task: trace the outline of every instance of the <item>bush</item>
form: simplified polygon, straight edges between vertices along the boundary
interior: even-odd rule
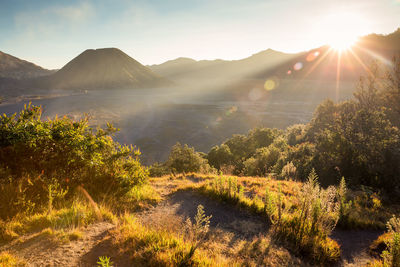
[[[213,172],[207,161],[200,153],[196,152],[194,148],[187,145],[182,146],[180,143],[178,143],[172,147],[170,154],[166,163],[166,167],[173,173],[178,172],[176,173],[191,172],[197,172],[206,173]]]
[[[232,165],[234,160],[234,157],[230,150],[230,149],[227,145],[223,144],[220,146],[216,146],[211,149],[207,156],[208,161],[211,166],[214,167],[219,170],[224,166]]]
[[[253,176],[257,175],[258,176],[264,176],[268,173],[272,172],[276,163],[277,163],[280,157],[280,150],[271,144],[269,147],[265,147],[257,149],[255,155],[244,162],[244,174],[246,175]]]
[[[296,178],[296,171],[297,169],[293,163],[294,162],[288,162],[282,169],[281,176],[282,178],[287,180],[291,179],[295,180]]]
[[[269,215],[275,219],[271,220],[275,225],[274,228],[277,236],[289,243],[293,250],[299,253],[306,252],[315,262],[322,263],[333,262],[339,259],[340,253],[340,249],[339,245],[328,237],[335,227],[339,217],[339,204],[336,199],[336,189],[333,187],[329,187],[325,190],[320,187],[318,183],[318,177],[314,170],[310,173],[308,180],[303,186],[301,191],[297,208],[291,211],[283,207],[280,192],[268,209],[273,213]]]
[[[392,237],[392,238],[386,241],[387,249],[382,253],[383,263],[384,261],[384,266],[391,266],[396,267],[400,266],[400,219],[395,216],[394,216],[388,221],[387,225],[388,233],[390,233]]]
[[[140,151],[135,149],[131,146],[123,146],[112,140],[112,134],[118,130],[108,123],[107,128],[94,130],[89,127],[87,118],[75,122],[67,117],[41,120],[42,111],[40,107],[28,104],[20,113],[9,116],[3,115],[0,119],[0,201],[5,204],[0,207],[0,218],[9,218],[20,212],[31,211],[51,202],[62,194],[69,198],[78,186],[83,187],[94,197],[109,193],[117,197],[126,194],[133,186],[143,184],[148,176],[148,172],[139,162]]]

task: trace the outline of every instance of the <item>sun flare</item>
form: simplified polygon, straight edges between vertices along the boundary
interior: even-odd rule
[[[365,34],[368,28],[368,21],[358,13],[346,11],[338,11],[325,16],[324,16],[318,24],[318,28],[323,41],[334,49],[340,51],[346,50],[352,47],[356,43],[359,36]]]

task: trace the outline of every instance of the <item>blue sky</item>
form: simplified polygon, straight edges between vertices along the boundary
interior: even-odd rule
[[[182,56],[197,59],[239,59],[269,48],[287,52],[296,52],[310,49],[329,42],[330,38],[341,36],[342,32],[347,30],[348,35],[361,35],[373,32],[386,34],[392,32],[400,26],[400,0],[302,0],[146,0],[139,1],[117,0],[70,0],[46,1],[0,0],[0,50],[35,63],[47,68],[60,68],[75,56],[88,48],[117,47],[144,64],[154,64]]]

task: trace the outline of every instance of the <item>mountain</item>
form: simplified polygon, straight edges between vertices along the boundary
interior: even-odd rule
[[[338,69],[340,70],[339,75],[341,80],[352,81],[356,80],[367,72],[366,68],[375,60],[386,62],[390,61],[394,55],[400,54],[400,29],[399,29],[391,34],[385,35],[371,34],[360,38],[351,50],[339,52],[332,49],[328,46],[324,46],[295,54],[284,53],[270,49],[261,52],[244,59],[231,61],[221,60],[206,60],[196,61],[192,59],[184,58],[180,58],[168,61],[159,65],[155,65],[149,66],[153,71],[168,78],[187,84],[194,84],[196,80],[215,82],[216,79],[230,81],[222,85],[227,86],[237,86],[239,81],[248,80],[264,80],[273,77],[280,79],[302,79],[324,81],[333,81],[337,79]],[[241,88],[243,83],[239,83]]]
[[[233,79],[235,80],[247,77],[260,70],[271,68],[272,69],[281,63],[289,60],[297,56],[297,54],[290,54],[284,53],[270,49],[262,51],[247,58],[239,60],[234,60],[230,61],[218,59],[216,60],[202,60],[198,61],[188,58],[180,58],[157,65],[153,65],[149,66],[154,72],[181,83],[191,83],[191,81],[199,79],[204,82],[209,81],[213,84],[216,80],[225,79]]]
[[[386,35],[371,34],[362,37],[354,44],[352,48],[341,52],[333,50],[328,46],[324,46],[304,52],[298,54],[298,56],[286,62],[283,62],[272,71],[268,69],[261,70],[252,77],[261,79],[273,75],[283,78],[289,78],[317,80],[335,80],[339,77],[342,80],[352,81],[357,80],[362,75],[366,75],[371,64],[375,61],[385,64],[389,64],[394,56],[400,56],[400,28],[394,32]],[[294,66],[300,62],[300,70]]]
[[[0,51],[0,78],[22,79],[31,78],[47,75],[51,74],[53,71],[45,69],[30,62],[23,60]]]
[[[133,88],[158,87],[172,85],[170,81],[154,73],[148,68],[144,66],[117,48],[104,48],[100,49],[89,49],[85,51],[72,60],[57,72],[43,79],[39,79],[39,86],[44,82],[46,87],[53,89],[94,89]]]

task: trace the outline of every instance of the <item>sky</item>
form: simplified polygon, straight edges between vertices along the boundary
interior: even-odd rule
[[[345,36],[359,36],[371,33],[388,34],[400,27],[400,0],[237,0],[82,0],[0,0],[0,51],[13,55],[50,69],[58,69],[85,50],[91,48],[117,47],[143,64],[157,64],[180,57],[188,57],[196,59],[240,59],[269,48],[292,53],[311,49]]]

